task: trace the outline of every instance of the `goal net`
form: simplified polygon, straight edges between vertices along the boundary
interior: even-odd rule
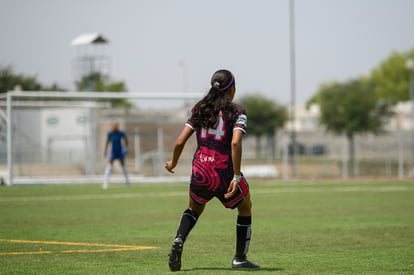
[[[182,127],[188,112],[188,104],[201,96],[199,94],[143,93],[76,92],[45,92],[10,92],[0,100],[0,180],[7,185],[39,183],[95,183],[102,182],[107,159],[104,155],[104,147],[111,122],[118,122],[128,138],[128,152],[126,162],[131,182],[180,180],[180,176],[188,178],[190,165],[181,165],[183,170],[177,170],[176,177],[168,177],[163,168],[166,160],[170,157],[172,145]],[[128,108],[116,107],[111,104],[112,99],[121,99],[143,103],[153,100],[157,100],[158,108]],[[119,163],[115,161],[111,182],[124,181]],[[195,148],[190,143],[183,155],[182,162],[191,161],[191,153]],[[166,109],[170,102],[181,104],[183,108]]]

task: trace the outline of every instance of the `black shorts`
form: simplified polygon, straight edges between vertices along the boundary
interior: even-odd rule
[[[232,209],[236,208],[249,193],[249,185],[243,175],[238,186],[238,189],[234,196],[230,198],[225,198],[224,196],[227,192],[230,182],[224,184],[219,188],[213,191],[209,186],[203,185],[198,184],[192,180],[190,186],[189,196],[197,203],[201,205],[204,205],[214,197],[217,197],[226,208],[230,208]]]

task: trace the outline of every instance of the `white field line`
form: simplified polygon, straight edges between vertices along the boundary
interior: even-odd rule
[[[266,188],[254,187],[250,189],[253,194],[286,193],[307,193],[330,192],[397,192],[414,191],[414,185],[397,185],[371,186],[364,185],[360,186],[335,186],[331,187],[327,186],[313,186],[302,187],[304,186],[290,187],[278,186]],[[12,197],[0,197],[0,202],[18,202],[41,201],[65,201],[88,200],[100,200],[133,198],[152,197],[156,198],[167,197],[186,196],[188,191],[173,191],[171,192],[130,193],[116,194],[96,194],[82,195],[36,196]]]
[[[54,195],[48,196],[32,196],[18,197],[0,198],[0,202],[21,201],[59,201],[63,200],[67,201],[76,200],[93,200],[122,199],[129,198],[152,197],[166,197],[181,196],[186,195],[187,192],[179,191],[173,192],[161,192],[157,193],[155,192],[147,193],[149,192],[141,193],[134,193],[112,194],[100,194],[78,195],[66,195],[52,196]]]
[[[306,193],[329,192],[397,192],[410,191],[414,191],[414,185],[410,186],[404,185],[390,185],[388,186],[350,186],[326,187],[300,187],[272,188],[266,189],[264,188],[251,190],[251,192],[263,194],[268,193]]]
[[[26,185],[63,184],[102,184],[104,180],[103,175],[93,175],[93,176],[55,177],[15,177],[13,180],[13,185]],[[176,182],[188,183],[190,179],[187,177],[175,177],[171,176],[147,177],[142,176],[130,175],[129,177],[129,181],[131,184],[152,183],[178,183]],[[122,175],[111,175],[111,183],[124,183],[125,179]]]

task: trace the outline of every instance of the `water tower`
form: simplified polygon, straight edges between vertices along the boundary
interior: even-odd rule
[[[110,72],[110,61],[109,57],[105,55],[105,46],[110,42],[102,34],[98,33],[86,33],[78,36],[71,41],[72,46],[76,47],[76,56],[73,61],[73,68],[76,82],[85,77],[89,78],[87,90],[90,91],[95,91],[96,89],[94,82],[94,78],[98,73],[103,77],[108,77]]]

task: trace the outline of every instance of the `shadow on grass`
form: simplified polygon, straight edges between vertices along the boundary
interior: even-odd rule
[[[200,271],[225,271],[244,272],[264,272],[262,271],[273,272],[285,270],[281,268],[254,268],[250,269],[244,268],[235,269],[231,268],[209,267],[197,267],[199,268],[182,269],[181,272]]]

